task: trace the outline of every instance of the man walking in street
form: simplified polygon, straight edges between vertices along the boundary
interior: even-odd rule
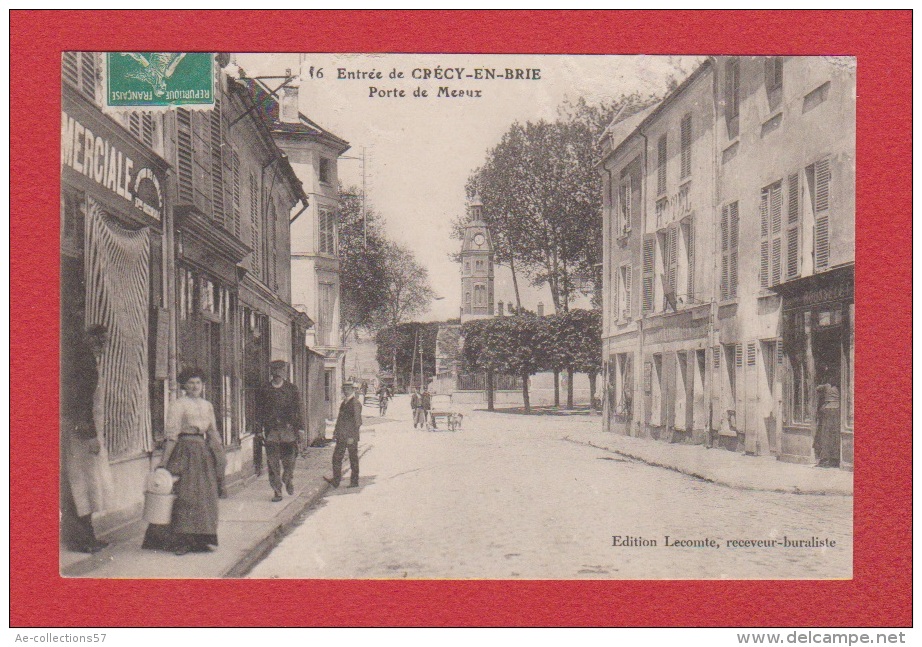
[[[423,417],[422,400],[418,387],[415,387],[411,397],[411,408],[413,413],[414,429],[420,426],[421,428],[426,423]]]
[[[274,490],[273,502],[281,501],[283,483],[289,495],[294,495],[293,475],[296,464],[299,441],[304,435],[299,393],[296,387],[286,379],[288,364],[283,360],[274,360],[269,364],[272,377],[269,387],[262,391],[260,400],[262,430],[270,484]]]
[[[355,385],[348,382],[342,386],[343,400],[340,406],[334,430],[334,438],[336,443],[332,459],[333,478],[323,477],[327,482],[335,488],[339,486],[342,476],[342,463],[345,454],[348,450],[351,474],[349,487],[359,487],[359,468],[358,445],[362,420],[362,404],[355,395]]]
[[[426,387],[421,397],[422,407],[422,418],[427,428],[431,421],[432,428],[436,428],[435,421],[431,418],[432,400],[431,395],[428,390]]]

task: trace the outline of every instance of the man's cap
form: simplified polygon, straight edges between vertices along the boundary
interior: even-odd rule
[[[342,384],[342,388],[350,388],[354,389],[357,388],[356,384],[352,382],[347,381]]]
[[[270,362],[270,367],[277,368],[275,367],[280,367],[285,368],[288,366],[288,362],[285,360],[281,359],[277,359]]]

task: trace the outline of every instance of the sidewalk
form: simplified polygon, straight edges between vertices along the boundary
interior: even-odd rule
[[[105,537],[111,546],[93,556],[62,550],[60,561],[62,577],[123,578],[214,578],[242,576],[272,548],[301,513],[321,498],[330,487],[321,476],[331,474],[332,444],[321,448],[310,448],[305,456],[298,459],[294,480],[296,491],[294,496],[286,496],[282,502],[271,503],[272,490],[266,474],[247,483],[235,493],[219,501],[219,546],[211,553],[190,553],[180,557],[168,552],[140,549],[147,524],[140,520]]]
[[[672,444],[652,439],[630,437],[587,427],[568,432],[564,440],[595,447],[652,465],[672,470],[707,481],[738,489],[820,495],[853,496],[853,473],[845,470],[816,468],[812,466],[782,462],[771,456],[750,456],[717,448],[709,449],[701,445]],[[599,418],[589,416],[588,420],[601,425]]]

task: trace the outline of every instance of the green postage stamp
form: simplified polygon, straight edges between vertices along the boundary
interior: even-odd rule
[[[212,107],[214,103],[214,53],[138,52],[110,52],[105,56],[106,76],[105,104],[109,107],[154,108],[167,108],[171,106],[198,107]]]

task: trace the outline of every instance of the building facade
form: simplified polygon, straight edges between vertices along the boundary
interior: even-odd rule
[[[140,514],[145,478],[159,459],[166,408],[179,391],[175,376],[186,367],[199,366],[207,375],[205,397],[211,401],[228,453],[228,483],[252,473],[256,394],[268,381],[268,362],[280,358],[297,365],[310,321],[291,305],[289,214],[295,205],[308,205],[308,196],[276,144],[245,83],[222,72],[222,56],[215,57],[215,109],[102,113],[102,53],[65,52],[62,59],[61,326],[62,358],[86,326],[101,323],[108,327],[111,340],[100,361],[98,416],[115,482],[116,501],[100,521],[103,530]],[[296,385],[304,390],[303,380],[293,371]]]
[[[337,159],[350,148],[349,143],[319,126],[299,111],[299,85],[296,78],[274,93],[265,82],[254,80],[248,81],[260,105],[264,121],[268,124],[277,145],[284,153],[312,201],[306,209],[298,208],[290,212],[292,300],[294,307],[308,316],[315,324],[307,332],[306,343],[316,354],[323,356],[323,393],[326,419],[334,419],[337,411],[339,387],[346,377],[344,363],[347,350],[340,337],[340,270],[338,254],[338,223],[339,193]]]
[[[852,465],[855,72],[850,60],[807,57],[718,57],[708,59],[681,85],[648,113],[612,126],[602,144],[605,211],[605,316],[606,426],[612,431],[676,441],[702,442],[794,462],[813,461],[812,439],[816,432],[816,387],[833,383],[842,395],[840,464]],[[642,195],[631,186],[639,171]]]

